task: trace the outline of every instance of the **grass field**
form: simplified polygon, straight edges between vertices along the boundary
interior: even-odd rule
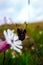
[[[25,39],[22,44],[23,44],[22,54],[18,54],[18,53],[9,49],[8,52],[6,52],[5,64],[4,65],[43,65],[43,22],[39,22],[39,23],[32,23],[32,24],[20,24],[20,25],[22,28],[26,28],[27,34],[29,36],[29,39]],[[6,24],[6,25],[2,25],[2,26],[0,26],[0,37],[3,35],[3,30],[7,30],[9,28],[9,29],[14,29],[16,33],[16,29],[18,29],[16,27],[19,26],[19,24],[18,25],[16,24],[14,25],[14,24],[8,25]],[[2,65],[3,64],[3,57],[4,57],[4,53],[0,53],[0,65]],[[13,52],[15,53],[13,55],[14,55],[14,57],[12,55]],[[15,55],[14,55],[15,54]]]

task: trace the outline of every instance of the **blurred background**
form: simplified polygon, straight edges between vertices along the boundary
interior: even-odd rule
[[[8,49],[5,54],[5,58],[4,65],[9,65],[7,64],[12,65],[43,65],[43,0],[0,0],[0,42],[4,40],[3,31],[8,29],[12,29],[10,30],[14,29],[16,34],[17,32],[17,28],[20,27],[23,29],[26,29],[26,34],[28,37],[28,38],[23,40],[22,44],[23,44],[22,54],[20,54],[12,50]],[[0,53],[0,65],[4,64],[3,63],[3,61],[4,53]]]

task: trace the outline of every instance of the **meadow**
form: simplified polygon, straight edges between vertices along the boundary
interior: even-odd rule
[[[43,22],[38,22],[40,23],[33,23],[25,24],[27,23],[23,24],[8,24],[10,25],[7,24],[0,26],[0,38],[3,37],[3,30],[7,30],[9,28],[10,29],[14,29],[17,34],[17,26],[21,26],[21,27],[26,29],[27,33],[25,34],[29,36],[29,38],[24,40],[22,44],[23,44],[23,46],[22,53],[20,54],[14,51],[9,49],[10,50],[6,51],[6,53],[4,65],[43,65]],[[3,61],[4,53],[0,53],[0,65],[3,65]],[[13,55],[14,55],[14,56],[13,57]]]

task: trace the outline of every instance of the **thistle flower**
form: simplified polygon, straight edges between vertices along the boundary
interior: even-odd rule
[[[8,45],[6,41],[2,41],[1,43],[0,41],[0,53],[5,51],[10,48],[10,47],[9,43]]]

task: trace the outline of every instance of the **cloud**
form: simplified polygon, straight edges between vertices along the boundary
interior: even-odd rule
[[[13,13],[14,11],[14,9],[13,8],[9,8],[5,11],[8,13]]]
[[[20,19],[20,21],[24,21],[24,20],[28,18],[26,17],[28,17],[26,13],[28,13],[26,11],[27,1],[29,0],[4,0],[3,4],[0,6],[0,10],[1,8],[0,13],[1,14],[0,17],[1,15],[0,19],[2,19],[2,17],[6,16],[8,19],[10,17],[14,20],[18,21]],[[21,18],[19,18],[19,17],[20,17]]]
[[[43,0],[30,0],[30,4],[28,4],[28,0],[0,0],[0,20],[5,16],[9,19],[10,18],[14,19],[12,20],[16,22],[22,21],[20,22],[26,21],[33,22],[31,21],[43,20]]]
[[[0,3],[4,2],[4,0],[0,0]]]
[[[43,20],[43,0],[30,0],[30,4],[28,8],[29,10],[28,15],[30,14],[30,17],[28,16],[28,20],[30,21],[34,21]]]
[[[21,13],[18,13],[17,20],[19,21],[23,21],[21,22],[26,21],[28,21],[28,6],[23,7],[25,8],[21,8],[23,9],[19,12]]]

